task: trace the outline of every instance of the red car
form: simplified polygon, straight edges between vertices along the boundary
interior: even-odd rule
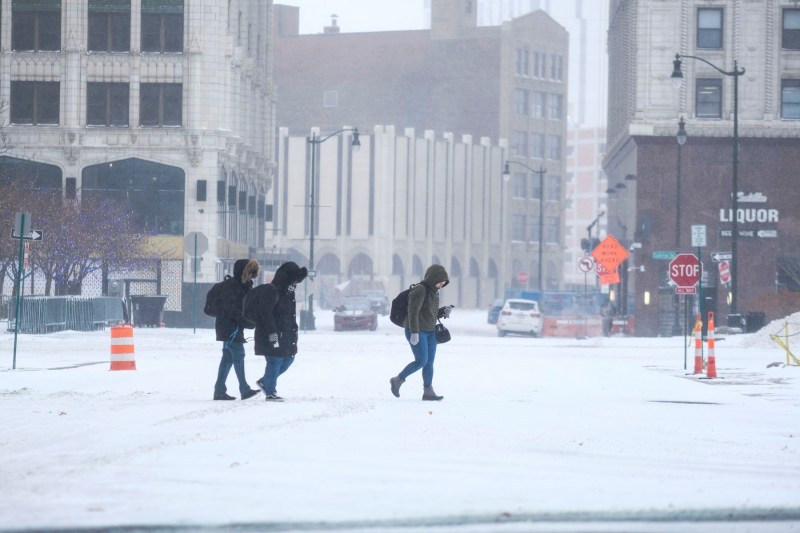
[[[353,330],[369,330],[373,331],[377,329],[377,314],[373,308],[369,299],[361,297],[351,297],[343,299],[345,300],[335,309],[334,320],[334,331]]]

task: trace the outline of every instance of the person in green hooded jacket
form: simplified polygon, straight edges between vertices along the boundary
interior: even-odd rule
[[[435,264],[428,268],[422,281],[411,288],[408,298],[408,309],[407,316],[404,322],[405,335],[411,347],[414,358],[397,376],[390,379],[391,393],[398,398],[400,394],[400,388],[408,376],[421,369],[424,389],[422,400],[429,401],[440,401],[444,397],[435,394],[432,384],[434,369],[434,363],[437,344],[435,332],[435,326],[438,319],[450,317],[453,306],[439,307],[439,291],[450,282],[444,266]]]

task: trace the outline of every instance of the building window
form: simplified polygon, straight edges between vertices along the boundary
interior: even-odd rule
[[[130,37],[131,9],[130,0],[89,0],[87,49],[91,52],[128,52],[130,48]]]
[[[530,199],[539,200],[541,197],[542,192],[541,191],[539,175],[535,174],[531,176],[531,194]]]
[[[786,119],[800,119],[800,79],[787,79],[782,80],[781,103],[781,118]]]
[[[61,0],[14,0],[12,4],[12,49],[16,51],[59,51],[61,38]]]
[[[548,159],[553,160],[560,160],[562,155],[561,142],[561,136],[550,135],[548,138]]]
[[[517,114],[523,115],[527,116],[528,110],[528,90],[519,88],[515,89],[515,110]]]
[[[523,131],[512,131],[512,137],[510,151],[512,157],[527,157],[528,153],[527,137],[527,133]]]
[[[87,87],[87,125],[98,126],[110,126],[125,127],[129,125],[129,85],[125,83],[98,83],[88,82]]]
[[[549,94],[547,99],[548,109],[548,117],[552,119],[561,119],[563,110],[563,96],[560,94]]]
[[[12,124],[29,125],[59,125],[60,97],[60,86],[58,82],[11,81],[11,101],[10,118]]]
[[[511,185],[512,193],[512,197],[517,198],[527,198],[527,173],[522,173],[516,172],[512,174],[512,181]]]
[[[789,50],[800,50],[800,9],[783,9],[782,36],[782,48]]]
[[[548,201],[561,203],[561,177],[554,175],[548,175],[546,179],[547,180],[546,199]]]
[[[562,81],[563,77],[563,57],[556,54],[551,54],[551,72],[550,79],[558,81]]]
[[[526,241],[525,215],[520,215],[516,214],[512,215],[511,226],[511,239],[514,241]]]
[[[517,48],[515,51],[515,74],[519,76],[523,74],[523,70],[524,54],[522,48]]]
[[[534,52],[534,61],[533,76],[537,78],[544,78],[546,70],[545,59],[545,54],[538,52]]]
[[[531,94],[531,101],[532,99],[531,110],[532,116],[536,118],[544,118],[544,113],[546,98],[545,93],[537,91],[533,91]]]
[[[140,126],[160,127],[167,126],[182,126],[182,84],[153,84],[143,83],[140,87]]]
[[[539,242],[539,231],[538,216],[532,216],[528,218],[528,242]]]
[[[697,48],[708,49],[722,49],[722,38],[723,10],[719,8],[699,8],[697,12]]]
[[[141,19],[141,46],[143,52],[163,52],[183,52],[184,15],[183,10],[183,0],[142,0]]]
[[[323,106],[327,108],[338,107],[338,91],[334,90],[326,90],[323,94]]]
[[[543,232],[545,243],[560,243],[560,221],[559,217],[548,216],[544,218],[544,228]]]
[[[696,84],[696,97],[695,114],[696,118],[702,118],[721,119],[722,88],[722,79],[704,79],[698,78]]]
[[[538,133],[530,133],[531,157],[536,158],[543,159],[545,150],[545,138],[544,134]]]

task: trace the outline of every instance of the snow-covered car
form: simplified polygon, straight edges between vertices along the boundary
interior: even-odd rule
[[[334,331],[353,330],[369,330],[373,331],[377,329],[377,315],[369,299],[361,297],[349,297],[344,299],[340,305],[334,309]]]
[[[364,290],[359,293],[360,298],[361,297],[369,299],[374,310],[378,313],[383,316],[387,315],[389,311],[389,301],[388,299],[382,290]]]
[[[537,301],[525,299],[508,299],[505,302],[499,314],[497,324],[498,336],[502,337],[509,333],[537,336],[541,335],[543,319]]]

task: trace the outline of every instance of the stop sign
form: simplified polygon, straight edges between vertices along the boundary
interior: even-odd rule
[[[528,273],[523,271],[517,273],[517,281],[519,284],[524,285],[528,283],[529,277]]]
[[[679,287],[693,287],[699,282],[701,275],[701,268],[699,260],[694,254],[686,253],[680,253],[669,262],[669,279]]]

